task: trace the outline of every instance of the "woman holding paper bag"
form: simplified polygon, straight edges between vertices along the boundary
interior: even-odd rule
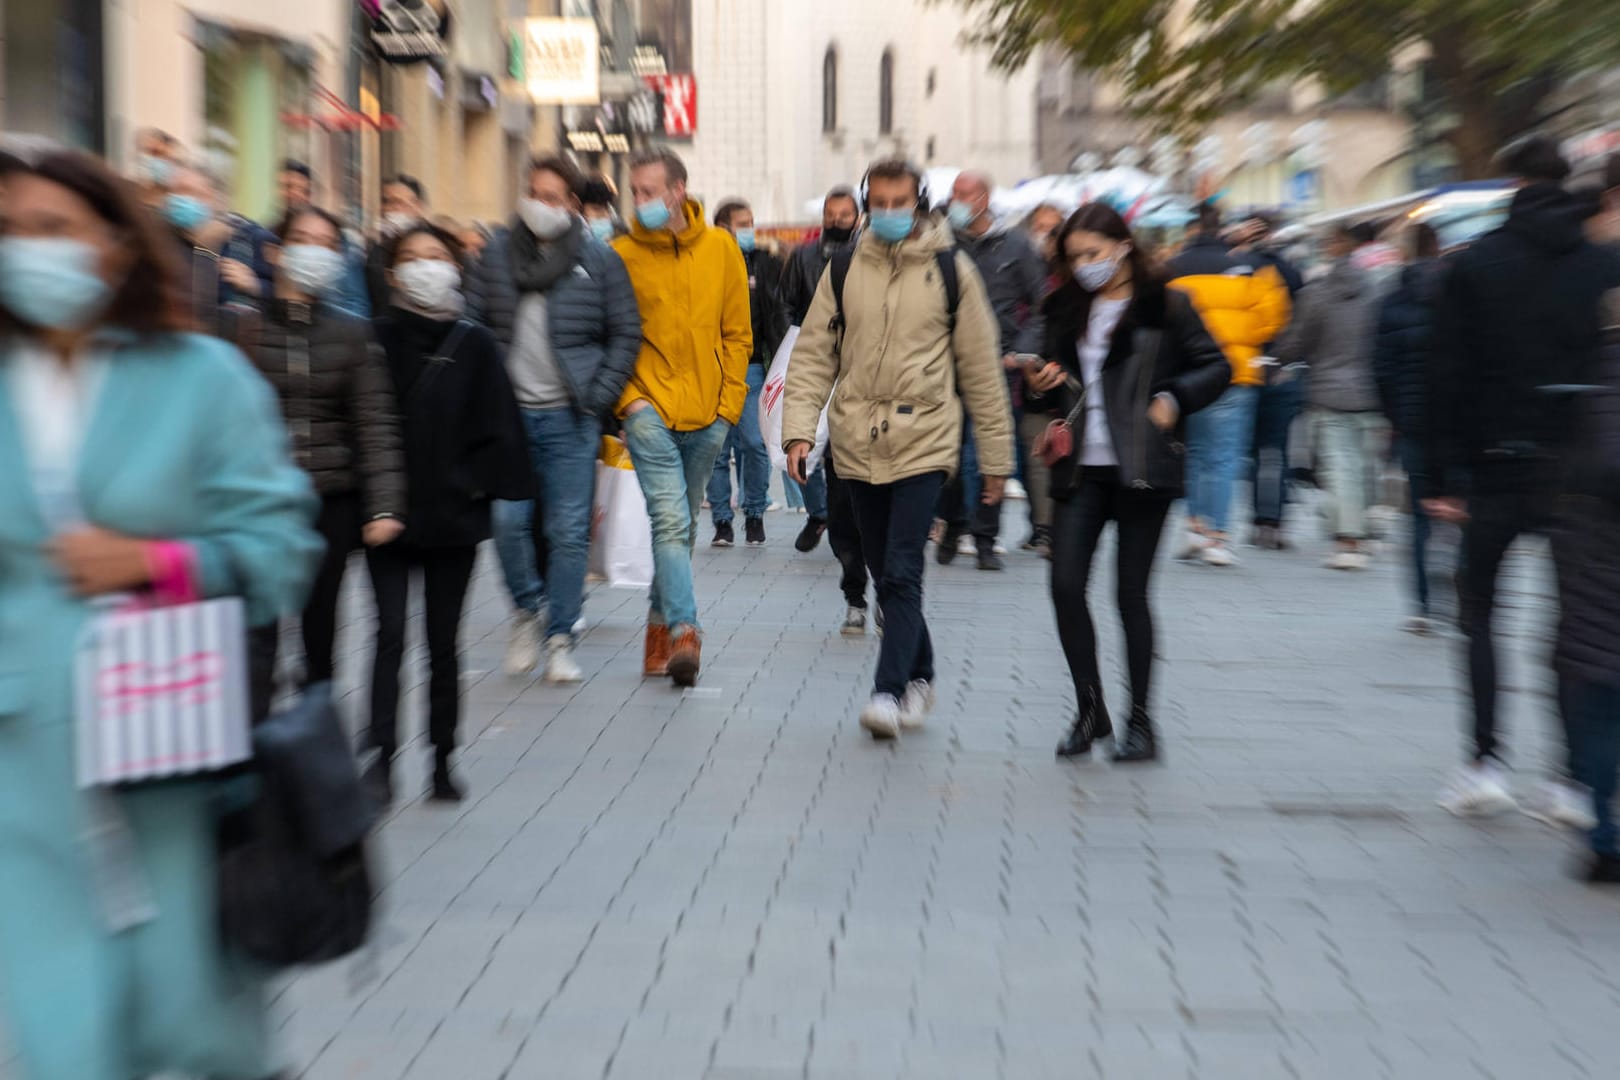
[[[189,321],[170,249],[125,183],[88,156],[53,151],[31,164],[9,162],[0,232],[0,980],[23,1076],[32,1080],[120,1080],[161,1073],[253,1080],[272,1074],[262,983],[220,946],[214,881],[217,784],[204,778],[133,787],[78,789],[75,772],[74,658],[98,597],[133,592],[166,604],[227,595],[244,598],[250,624],[263,625],[300,606],[319,557],[321,541],[309,526],[317,506],[308,482],[287,458],[284,430],[270,390],[230,344],[185,332]]]

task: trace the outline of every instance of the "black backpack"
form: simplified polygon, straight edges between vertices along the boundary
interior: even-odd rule
[[[829,263],[829,270],[836,306],[836,313],[828,328],[835,334],[837,346],[840,350],[847,323],[844,304],[844,287],[853,261],[854,247],[850,246],[833,253]],[[950,334],[954,334],[960,299],[960,291],[956,260],[956,249],[952,248],[934,253],[945,292]]]

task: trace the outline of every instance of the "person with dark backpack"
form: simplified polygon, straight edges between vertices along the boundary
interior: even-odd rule
[[[876,739],[894,738],[903,729],[920,727],[933,703],[935,667],[932,646],[922,611],[922,583],[929,528],[943,483],[959,467],[964,404],[978,435],[986,504],[998,504],[1015,464],[1012,417],[1001,361],[1000,337],[982,280],[969,257],[954,251],[946,224],[929,216],[927,186],[919,169],[898,159],[875,163],[861,187],[870,224],[851,254],[836,253],[807,313],[788,371],[782,437],[791,477],[803,484],[821,413],[828,404],[829,450],[853,501],[867,564],[875,583],[886,626],[872,695],[859,720]]]

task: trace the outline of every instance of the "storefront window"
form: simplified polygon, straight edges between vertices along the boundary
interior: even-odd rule
[[[309,112],[311,58],[305,48],[267,36],[238,33],[212,24],[201,24],[198,39],[204,53],[205,83],[204,103],[206,130],[203,152],[208,164],[219,174],[235,209],[257,220],[268,221],[279,208],[275,183],[280,162],[288,157],[309,160],[310,142],[308,131],[290,128],[282,121],[285,114],[303,114]]]

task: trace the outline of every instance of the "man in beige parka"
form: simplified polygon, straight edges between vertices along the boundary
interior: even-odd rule
[[[977,432],[986,503],[1000,503],[1006,478],[1015,471],[1012,417],[1002,366],[998,326],[971,258],[954,250],[950,230],[930,213],[922,172],[900,159],[873,164],[863,185],[869,222],[853,251],[835,259],[824,273],[789,363],[782,435],[791,475],[801,482],[822,409],[829,404],[829,452],[849,491],[886,626],[872,695],[860,722],[876,738],[894,738],[902,728],[920,727],[933,703],[934,657],[921,605],[926,542],[942,484],[958,468],[964,404]]]

